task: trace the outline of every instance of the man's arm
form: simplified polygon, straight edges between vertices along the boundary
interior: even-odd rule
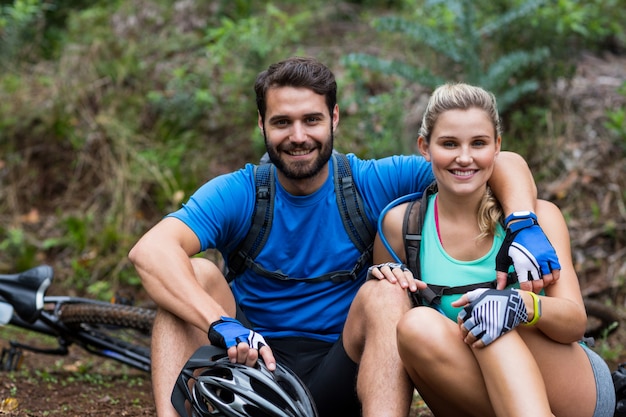
[[[514,212],[521,211],[529,211],[534,212],[537,198],[537,189],[531,172],[525,160],[518,153],[503,151],[498,155],[493,173],[489,181],[489,185],[503,208],[505,217]]]
[[[535,183],[527,163],[520,155],[512,152],[501,152],[497,158],[494,171],[490,180],[489,184],[504,211],[504,215],[507,220],[507,235],[498,255],[496,265],[499,290],[506,285],[508,267],[514,264],[520,283],[520,289],[537,292],[559,279],[560,267],[556,253],[538,224],[534,215],[537,196],[537,191]]]
[[[212,343],[227,348],[229,357],[234,361],[252,366],[257,360],[257,354],[253,349],[258,350],[270,370],[275,370],[275,360],[271,351],[261,336],[243,326],[231,317],[235,317],[234,304],[230,315],[219,302],[225,300],[225,293],[232,297],[227,282],[218,268],[204,269],[202,273],[211,275],[202,278],[204,282],[212,284],[211,294],[204,288],[196,277],[196,271],[190,258],[201,250],[199,240],[193,231],[179,219],[167,217],[152,228],[136,243],[129,253],[129,257],[140,277],[145,290],[157,305],[204,332]],[[264,345],[269,349],[261,349]]]
[[[190,257],[200,251],[200,244],[195,234],[180,220],[173,218],[165,218],[148,231],[134,246],[129,253],[129,257],[142,281],[143,287],[156,304],[187,322],[206,332],[211,324],[227,313],[220,306],[201,286],[195,276]]]

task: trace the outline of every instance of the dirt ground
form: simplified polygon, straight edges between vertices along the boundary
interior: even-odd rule
[[[0,372],[0,415],[41,417],[46,416],[124,416],[135,417],[156,415],[152,398],[150,378],[148,373],[130,368],[117,363],[90,355],[78,347],[71,346],[69,356],[55,356],[24,352],[23,363],[18,371],[8,372]],[[0,329],[1,347],[8,347],[7,339],[24,341],[31,338],[29,335]]]
[[[119,416],[132,417],[155,416],[155,409],[151,392],[150,374],[115,363],[110,360],[91,356],[78,347],[71,346],[69,356],[55,356],[24,352],[24,359],[19,371],[10,372],[0,372],[0,416],[21,416],[36,417],[53,416],[76,417]],[[5,348],[9,346],[7,340],[36,341],[38,337],[14,329],[0,328],[0,347]],[[431,417],[432,415],[422,400],[416,395],[411,417]]]
[[[124,416],[134,417],[155,415],[155,411],[151,394],[151,383],[148,373],[135,370],[89,355],[77,347],[72,347],[68,356],[61,357],[30,353],[26,352],[21,370],[13,372],[0,372],[0,415],[7,416]],[[596,57],[587,57],[581,64],[579,75],[570,94],[578,88],[585,90],[580,94],[591,100],[595,96],[596,103],[583,103],[581,110],[592,108],[599,110],[605,107],[607,95],[598,92],[603,86],[615,90],[614,81],[623,82],[626,78],[626,57],[605,59]],[[615,285],[607,291],[604,284],[600,285],[586,272],[586,280],[581,282],[585,295],[599,294],[611,298],[623,318],[626,306],[623,302],[625,295],[621,285]],[[626,322],[603,343],[604,349],[602,353],[612,369],[626,357],[608,357],[606,347],[626,346]],[[29,336],[8,328],[0,328],[0,347],[8,346],[7,340],[14,339],[22,341]],[[417,396],[411,417],[426,417],[432,415]],[[622,259],[612,261],[612,266],[622,270],[625,264]],[[596,275],[606,281],[607,269]],[[580,239],[574,232],[572,237],[575,242]],[[591,114],[586,113],[587,120]]]

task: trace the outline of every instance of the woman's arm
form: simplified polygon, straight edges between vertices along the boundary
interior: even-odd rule
[[[406,262],[403,231],[402,229],[404,218],[408,203],[404,203],[390,209],[385,215],[382,222],[382,230],[377,233],[374,243],[373,252],[373,262],[374,266],[369,270],[372,277],[380,279],[386,279],[392,283],[397,283],[403,287],[415,293],[419,288],[422,289],[427,286],[422,282],[415,280],[412,273],[407,269],[383,267],[379,268],[375,266],[388,262],[397,262],[398,260],[390,253],[389,247],[404,265]],[[381,237],[381,232],[390,247],[385,246]]]
[[[451,304],[456,307],[469,306],[459,313],[458,320],[465,342],[478,348],[488,345],[514,328],[525,329],[517,326],[526,323],[532,325],[554,341],[568,344],[579,340],[583,337],[586,326],[586,314],[576,274],[572,263],[568,230],[560,210],[553,204],[539,199],[538,204],[538,222],[544,225],[549,238],[554,242],[557,253],[564,261],[562,278],[545,290],[547,296],[537,296],[538,304],[529,291],[479,289],[468,292]],[[501,306],[500,313],[495,315],[489,314],[496,306]]]
[[[398,262],[383,243],[381,235],[382,234],[391,248],[402,262],[406,262],[405,256],[404,241],[402,233],[402,226],[406,209],[409,203],[404,203],[390,209],[385,215],[382,222],[382,230],[377,233],[374,243],[373,256],[373,264],[379,264],[385,262]]]
[[[537,201],[537,211],[538,221],[555,248],[561,264],[560,280],[545,289],[546,296],[540,296],[542,307],[542,316],[536,324],[536,327],[553,340],[563,343],[568,343],[580,340],[584,335],[587,319],[583,300],[577,275],[572,260],[569,231],[563,216],[558,207],[552,203],[542,200]],[[529,314],[533,309],[532,299],[528,294],[524,294],[524,300]]]
[[[545,287],[550,285],[558,280],[560,267],[558,259],[553,248],[540,227],[535,225],[523,228],[514,234],[507,230],[507,237],[498,255],[496,265],[499,290],[506,286],[507,273],[510,265],[514,265],[517,272],[521,288],[538,293]],[[531,213],[535,213],[537,191],[532,175],[525,160],[517,154],[510,152],[501,152],[496,159],[494,171],[489,181],[489,185],[503,208],[505,216],[516,214],[516,218],[511,221],[512,224],[521,219],[530,221]]]

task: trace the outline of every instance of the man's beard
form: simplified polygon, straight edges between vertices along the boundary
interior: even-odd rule
[[[269,146],[266,135],[264,135],[266,147],[270,161],[275,165],[278,170],[284,174],[287,178],[296,180],[307,179],[314,177],[320,172],[329,160],[331,156],[333,148],[334,136],[331,128],[329,140],[324,143],[320,149],[318,157],[311,163],[307,162],[301,162],[287,163],[281,158],[281,154],[276,148]],[[291,151],[301,150],[304,148],[294,147]]]

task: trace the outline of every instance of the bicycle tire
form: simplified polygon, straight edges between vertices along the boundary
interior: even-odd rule
[[[148,333],[151,331],[154,318],[156,314],[155,310],[119,304],[79,303],[69,303],[62,306],[59,316],[60,320],[67,325],[83,324],[98,325],[108,325],[134,329]]]
[[[72,302],[61,305],[57,316],[61,322],[70,329],[75,329],[75,337],[71,338],[72,342],[79,344],[89,352],[115,360],[145,371],[150,372],[150,345],[152,325],[156,314],[155,310],[126,305],[95,302]]]

